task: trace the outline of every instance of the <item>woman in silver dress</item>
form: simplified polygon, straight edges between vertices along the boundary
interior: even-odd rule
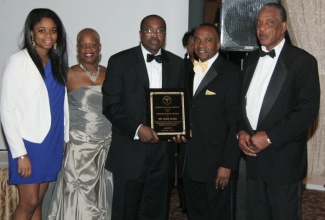
[[[72,219],[77,220],[110,219],[111,215],[112,189],[112,174],[104,168],[105,162],[111,139],[111,124],[102,113],[102,98],[101,87],[105,76],[106,68],[99,64],[101,47],[99,34],[93,29],[87,28],[80,31],[77,37],[77,48],[79,64],[69,68],[67,85],[70,116],[70,140],[66,147],[64,160],[61,172],[56,185],[49,210],[48,219]]]

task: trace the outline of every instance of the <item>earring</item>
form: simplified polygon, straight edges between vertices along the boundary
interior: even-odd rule
[[[57,48],[57,44],[56,42],[53,46],[54,50],[58,49]]]
[[[35,47],[35,43],[34,39],[31,39],[32,46]]]

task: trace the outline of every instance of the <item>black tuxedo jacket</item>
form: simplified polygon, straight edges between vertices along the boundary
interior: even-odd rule
[[[256,131],[265,131],[272,142],[272,144],[264,150],[259,153],[257,157],[247,157],[247,177],[254,179],[259,174],[264,181],[269,184],[287,184],[301,180],[306,176],[307,166],[307,130],[318,114],[320,98],[320,88],[317,64],[316,58],[306,52],[287,43],[285,43],[279,57],[269,84],[262,105]],[[246,94],[259,59],[258,51],[254,51],[245,59],[244,70],[244,79],[242,97],[242,117],[240,121],[240,130],[244,130],[252,135],[254,133],[248,120],[246,112]]]
[[[144,168],[147,153],[147,149],[152,145],[143,143],[139,140],[134,140],[135,133],[140,124],[146,124],[146,96],[145,91],[149,86],[149,80],[144,58],[142,52],[141,45],[133,48],[120,52],[110,57],[107,68],[106,77],[102,87],[103,95],[103,114],[109,119],[112,124],[112,140],[106,163],[106,168],[114,173],[117,173],[127,179],[137,179]],[[181,58],[167,51],[162,49],[161,54],[164,60],[162,64],[162,88],[176,88],[183,87],[184,82],[183,61]],[[167,150],[167,141],[159,141],[162,150]],[[175,146],[172,142],[169,144]]]
[[[238,67],[226,60],[220,54],[208,71],[200,84],[196,92],[193,97],[193,87],[194,71],[187,71],[187,85],[190,102],[190,119],[192,134],[192,138],[187,142],[186,157],[187,169],[190,176],[194,181],[205,182],[209,182],[214,181],[217,175],[218,168],[222,166],[233,170],[237,170],[239,157],[240,153],[236,136],[236,124],[242,81],[242,75]]]

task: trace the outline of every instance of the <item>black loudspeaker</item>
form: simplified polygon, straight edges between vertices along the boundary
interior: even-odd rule
[[[256,18],[258,13],[261,8],[265,3],[274,2],[279,2],[275,0],[222,0],[221,4],[220,23],[220,34],[221,50],[228,51],[245,51],[249,52],[259,48],[258,41],[256,34]]]

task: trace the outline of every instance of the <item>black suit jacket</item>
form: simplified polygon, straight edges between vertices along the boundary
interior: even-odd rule
[[[112,141],[106,163],[106,168],[114,173],[117,173],[127,179],[137,179],[144,168],[147,152],[147,148],[151,146],[150,144],[145,144],[138,140],[134,140],[135,133],[140,124],[146,124],[146,96],[145,91],[149,86],[149,80],[144,58],[142,52],[141,45],[133,48],[120,52],[110,57],[107,68],[106,77],[102,87],[103,95],[103,114],[109,119],[112,124]],[[161,51],[164,61],[162,65],[162,88],[178,88],[184,85],[183,60],[179,57],[163,49]],[[167,150],[167,141],[160,141],[161,149]]]
[[[192,138],[187,142],[186,157],[187,169],[191,178],[195,181],[204,182],[209,182],[214,181],[217,175],[218,168],[221,166],[237,171],[240,152],[238,148],[238,143],[236,137],[236,123],[238,111],[238,105],[241,91],[242,75],[238,67],[226,60],[220,54],[208,71],[200,84],[196,92],[193,97],[193,87],[194,71],[188,71],[187,78],[187,82],[190,100],[190,119],[192,134]],[[207,96],[207,90],[214,94]]]
[[[247,157],[247,177],[255,179],[259,173],[263,180],[270,184],[287,184],[301,180],[306,176],[307,166],[307,131],[309,127],[315,119],[318,113],[320,97],[320,89],[317,62],[313,56],[302,50],[287,43],[285,43],[279,57],[269,84],[262,105],[256,131],[265,131],[272,142],[272,144],[264,150],[259,153],[257,157]],[[246,99],[245,97],[259,59],[258,51],[255,51],[245,59],[244,70],[244,80],[242,96],[242,117],[240,123],[240,129],[246,131],[252,135],[254,132],[251,127],[246,114]]]

